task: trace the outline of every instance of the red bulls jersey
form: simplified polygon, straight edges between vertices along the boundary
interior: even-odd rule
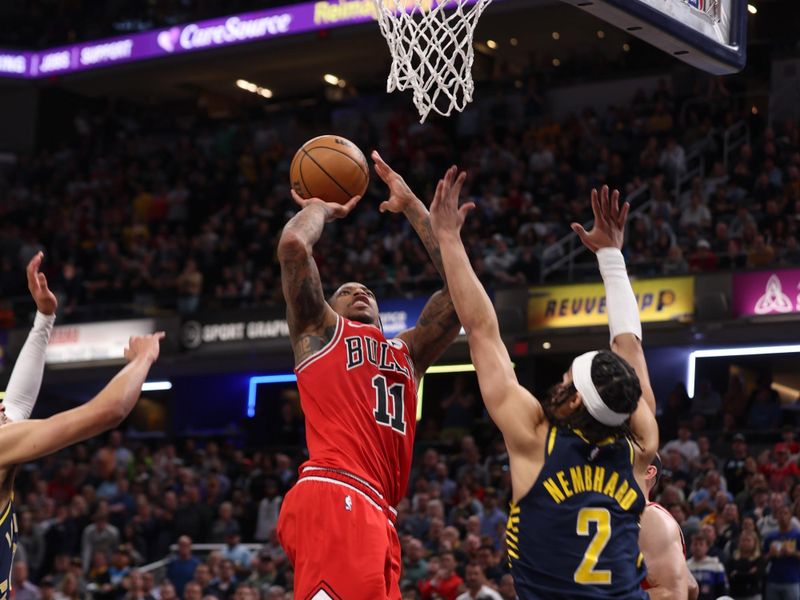
[[[308,464],[347,471],[364,479],[379,490],[390,505],[396,505],[405,493],[410,471],[416,422],[417,399],[413,365],[407,346],[399,339],[387,340],[377,327],[348,320],[339,316],[334,336],[324,348],[296,366],[297,382],[306,423],[306,438],[310,458]]]

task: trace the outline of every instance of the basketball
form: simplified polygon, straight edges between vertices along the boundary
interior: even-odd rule
[[[290,179],[292,188],[303,198],[317,197],[325,201],[346,204],[353,196],[365,194],[369,179],[369,169],[364,155],[354,143],[342,137],[334,135],[324,135],[309,140],[295,154],[290,167]]]

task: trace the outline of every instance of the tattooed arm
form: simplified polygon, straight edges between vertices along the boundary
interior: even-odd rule
[[[460,326],[447,285],[438,241],[431,228],[429,212],[423,203],[410,189],[401,176],[392,170],[375,150],[372,155],[376,172],[390,189],[390,198],[381,204],[380,211],[402,212],[406,217],[420,238],[437,270],[445,282],[443,289],[432,296],[424,308],[415,327],[402,333],[397,336],[405,341],[414,362],[417,380],[424,375],[428,367],[436,361],[455,338],[458,333]],[[453,186],[456,176],[456,168],[448,169],[445,179]],[[464,180],[462,175],[455,184],[460,188]]]
[[[287,319],[296,365],[324,346],[332,337],[337,320],[336,314],[325,300],[318,270],[313,257],[313,246],[319,240],[326,222],[346,216],[356,205],[361,197],[355,197],[345,205],[330,203],[314,198],[305,201],[292,190],[293,199],[303,208],[284,227],[278,245],[278,256],[281,267],[282,288],[287,307]]]

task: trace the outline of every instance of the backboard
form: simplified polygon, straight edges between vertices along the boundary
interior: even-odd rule
[[[746,60],[747,0],[562,0],[574,6],[592,14],[637,37],[644,40],[687,63],[710,73],[720,75],[734,73],[744,68]]]

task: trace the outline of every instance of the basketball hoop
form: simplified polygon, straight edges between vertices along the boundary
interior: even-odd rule
[[[413,101],[421,117],[420,122],[424,122],[431,110],[448,117],[454,110],[462,111],[472,99],[474,87],[471,71],[474,59],[473,36],[475,27],[483,11],[492,0],[375,0],[381,32],[387,41],[392,57],[392,63],[387,81],[387,92],[413,90]]]

